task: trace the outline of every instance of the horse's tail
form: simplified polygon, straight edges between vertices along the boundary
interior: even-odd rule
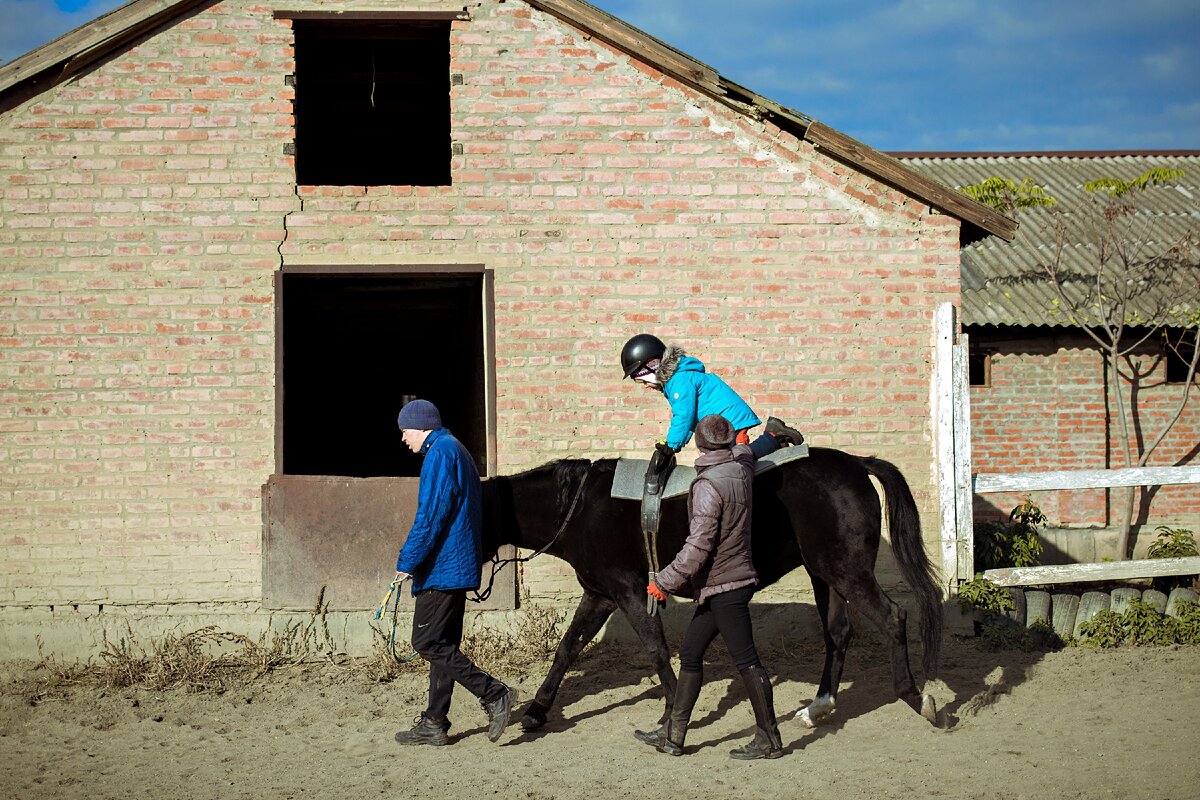
[[[904,578],[914,592],[918,601],[920,633],[923,645],[923,672],[926,681],[937,677],[943,628],[943,612],[942,595],[937,578],[937,574],[926,553],[922,536],[918,511],[908,483],[897,467],[886,461],[871,457],[858,457],[865,469],[880,482],[884,490],[892,548]]]

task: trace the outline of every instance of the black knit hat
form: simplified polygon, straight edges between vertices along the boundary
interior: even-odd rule
[[[735,433],[731,423],[721,415],[711,414],[698,421],[695,431],[695,441],[698,448],[705,452],[731,447],[734,441]]]

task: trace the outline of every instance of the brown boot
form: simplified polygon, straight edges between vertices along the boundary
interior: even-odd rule
[[[764,433],[769,434],[775,437],[781,446],[794,446],[803,443],[804,439],[802,433],[795,429],[788,426],[781,420],[773,416],[768,418],[764,429]]]

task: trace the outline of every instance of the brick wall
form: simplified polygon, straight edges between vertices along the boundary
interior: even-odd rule
[[[449,187],[296,187],[284,144],[292,140],[290,24],[272,19],[268,4],[228,2],[206,7],[82,76],[0,116],[0,376],[1,604],[224,602],[252,601],[260,593],[260,489],[274,464],[274,275],[282,264],[483,263],[494,272],[499,469],[510,473],[560,456],[642,455],[667,426],[667,404],[618,380],[617,353],[628,335],[646,329],[678,341],[736,386],[760,413],[780,415],[805,431],[811,442],[888,458],[905,471],[921,506],[931,554],[938,552],[929,406],[932,309],[958,297],[958,222],[829,159],[770,124],[746,118],[517,2],[485,2],[452,30],[452,70],[465,78],[452,92],[452,137],[463,146]],[[536,597],[574,592],[571,574],[549,559],[528,565],[527,578]]]
[[[977,472],[1006,473],[1052,470],[1119,468],[1126,466],[1120,446],[1121,434],[1102,355],[1081,333],[1038,329],[1038,334],[988,331],[972,332],[971,348],[991,352],[991,386],[971,388],[973,466]],[[1095,527],[1119,524],[1118,492],[1095,489],[1033,493],[1034,499],[1054,525]],[[1151,528],[1161,524],[1194,526],[1200,519],[1200,486],[1165,486],[1150,494],[1138,493],[1136,523]],[[1184,386],[1165,383],[1165,363],[1158,363],[1138,392],[1137,403],[1142,437],[1148,445],[1175,411]],[[1179,420],[1150,459],[1153,466],[1195,463],[1197,444],[1200,440],[1200,395],[1193,391]],[[1005,493],[976,499],[976,519],[1003,517],[1023,500],[1023,495]],[[1150,353],[1141,358],[1144,369],[1156,361]],[[1128,403],[1130,386],[1124,379],[1121,385]],[[1136,451],[1136,429],[1130,438]]]

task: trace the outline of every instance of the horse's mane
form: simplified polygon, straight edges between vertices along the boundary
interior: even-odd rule
[[[612,471],[616,459],[602,459],[594,462],[588,459],[578,458],[563,458],[534,467],[507,477],[511,480],[517,480],[550,472],[556,487],[556,507],[560,520],[568,511],[582,482],[592,471],[594,467],[599,467],[601,472]]]

